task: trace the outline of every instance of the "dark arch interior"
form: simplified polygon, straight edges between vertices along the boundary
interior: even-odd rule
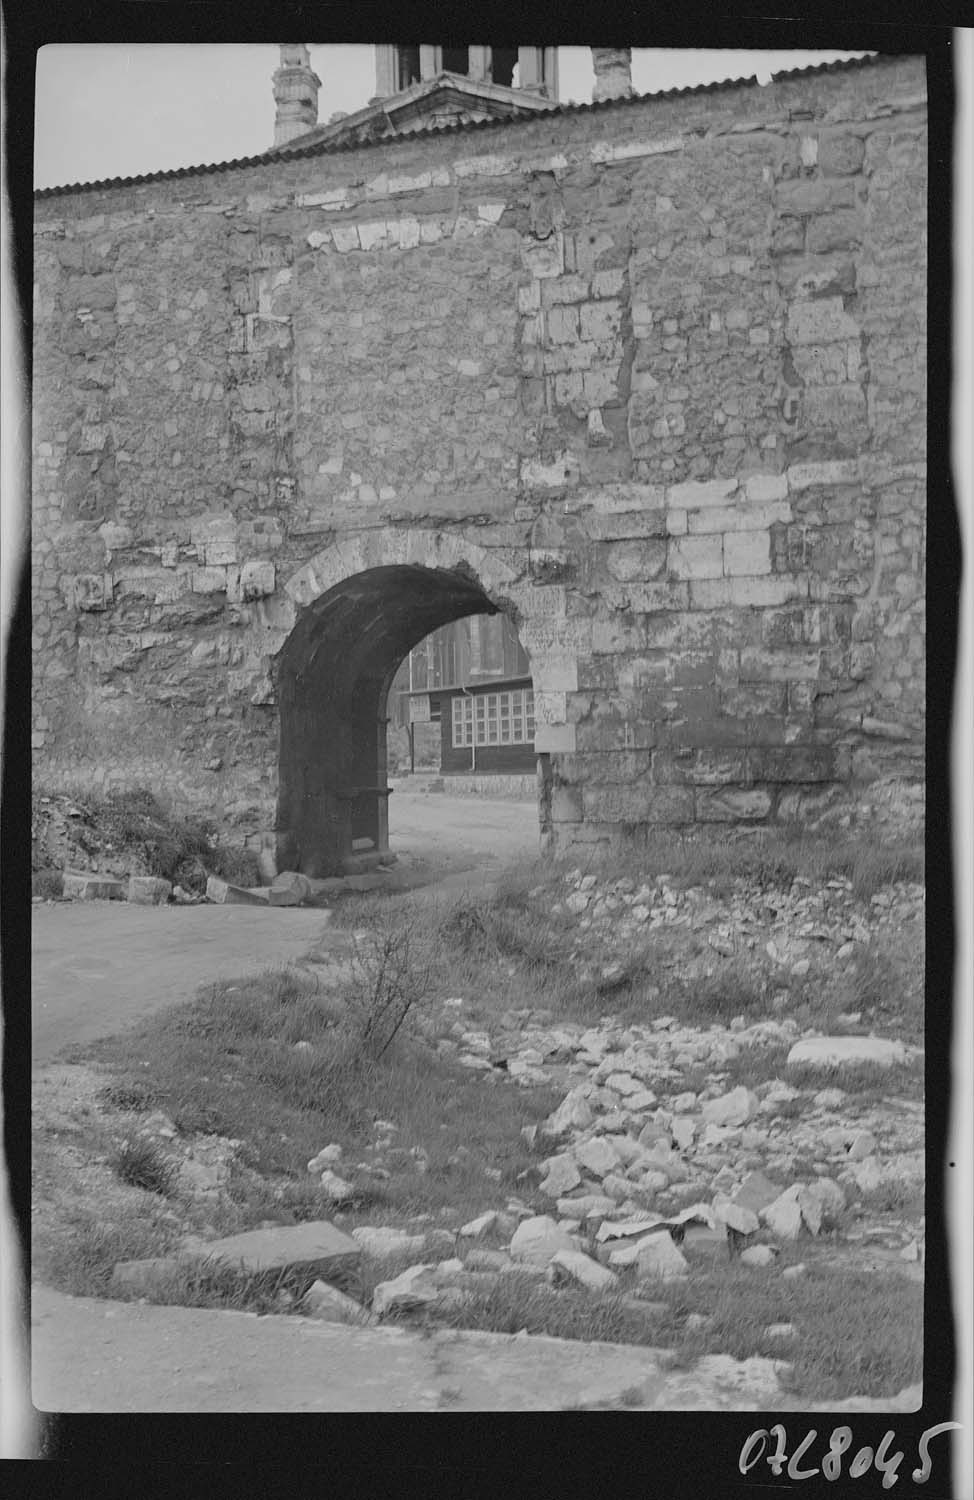
[[[436,628],[465,616],[499,612],[477,581],[461,572],[402,565],[370,569],[335,586],[303,611],[282,652],[277,675],[281,730],[277,829],[278,867],[317,876],[339,873],[357,838],[370,838],[378,850],[388,848],[386,737],[387,696],[397,668],[408,652]]]

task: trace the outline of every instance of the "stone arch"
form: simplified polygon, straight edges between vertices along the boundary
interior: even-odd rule
[[[439,626],[470,615],[508,611],[519,625],[532,610],[538,591],[525,581],[526,566],[511,549],[488,549],[450,533],[411,528],[386,528],[349,537],[319,552],[291,576],[283,586],[282,644],[273,666],[280,720],[277,838],[278,865],[314,876],[337,872],[351,852],[353,839],[368,835],[380,850],[388,845],[385,729],[387,696],[397,668],[409,650]]]

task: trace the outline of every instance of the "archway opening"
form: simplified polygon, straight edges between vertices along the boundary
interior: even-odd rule
[[[278,695],[281,727],[277,829],[277,864],[315,877],[339,873],[358,846],[370,845],[379,852],[388,848],[388,774],[387,733],[390,689],[398,669],[411,650],[441,627],[470,616],[495,616],[501,611],[468,568],[434,569],[416,565],[390,565],[367,569],[335,585],[304,608],[278,660]]]

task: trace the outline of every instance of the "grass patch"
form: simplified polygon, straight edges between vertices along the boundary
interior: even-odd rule
[[[107,1297],[114,1265],[120,1261],[144,1259],[164,1255],[170,1250],[174,1237],[173,1229],[145,1218],[131,1218],[122,1224],[105,1223],[91,1215],[71,1222],[50,1244],[33,1243],[32,1260],[34,1272],[50,1284],[72,1295]]]
[[[59,900],[63,894],[63,875],[61,871],[51,868],[45,868],[31,872],[32,896],[47,900]]]
[[[539,1122],[561,1098],[557,1088],[528,1090],[486,1081],[436,1053],[404,1028],[378,1059],[368,1054],[355,1031],[343,1025],[335,998],[321,995],[292,970],[210,987],[195,1001],[157,1014],[139,1027],[91,1045],[82,1055],[112,1069],[115,1090],[138,1089],[150,1077],[154,1106],[165,1111],[181,1130],[207,1128],[246,1143],[243,1154],[247,1170],[294,1183],[297,1201],[308,1189],[307,1162],[329,1141],[344,1146],[341,1174],[359,1190],[359,1208],[381,1208],[385,1217],[455,1206],[458,1214],[503,1206],[518,1176],[533,1160],[519,1133],[522,1126]],[[375,1120],[395,1122],[394,1145],[377,1153]],[[365,1167],[384,1164],[388,1179],[368,1173]]]
[[[892,1289],[888,1277],[810,1264],[805,1276],[785,1282],[776,1274],[757,1273],[743,1266],[724,1267],[679,1283],[663,1283],[660,1295],[670,1303],[671,1314],[685,1326],[673,1349],[679,1364],[686,1365],[709,1353],[726,1353],[739,1360],[754,1355],[789,1359],[793,1367],[786,1386],[802,1399],[842,1399],[852,1395],[875,1396],[889,1395],[922,1378],[923,1288],[898,1277]],[[778,1321],[794,1324],[796,1335],[786,1348],[764,1330]],[[686,1317],[697,1312],[709,1318],[707,1325],[686,1327]]]
[[[447,1326],[513,1334],[525,1329],[531,1334],[586,1341],[601,1341],[644,1345],[653,1343],[659,1334],[659,1318],[649,1303],[642,1307],[638,1300],[617,1289],[596,1294],[577,1287],[557,1290],[532,1278],[512,1273],[499,1277],[492,1287],[473,1290],[463,1305],[437,1314],[437,1322]]]
[[[168,1196],[172,1190],[176,1175],[175,1164],[161,1152],[151,1140],[137,1137],[122,1142],[109,1156],[108,1164],[120,1180],[130,1186],[163,1196]]]
[[[219,840],[215,823],[203,817],[177,814],[166,808],[152,792],[142,787],[99,794],[87,791],[69,799],[78,811],[69,821],[71,836],[83,854],[104,853],[130,857],[134,865],[150,875],[162,878],[196,893],[204,891],[208,875],[216,875],[234,884],[252,887],[260,884],[259,863],[253,851],[228,847]],[[61,798],[55,793],[36,787],[32,800],[32,827],[39,827]],[[47,798],[47,810],[41,800],[42,796]]]

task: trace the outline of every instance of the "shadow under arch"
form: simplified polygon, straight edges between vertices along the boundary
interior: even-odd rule
[[[446,568],[411,562],[377,564],[342,579],[305,604],[277,659],[277,690],[280,718],[279,796],[276,825],[278,867],[317,877],[340,872],[356,838],[370,838],[378,850],[388,848],[388,796],[386,750],[387,698],[396,670],[407,653],[435,629],[466,616],[499,613],[502,606],[491,599],[470,563],[457,558]]]

